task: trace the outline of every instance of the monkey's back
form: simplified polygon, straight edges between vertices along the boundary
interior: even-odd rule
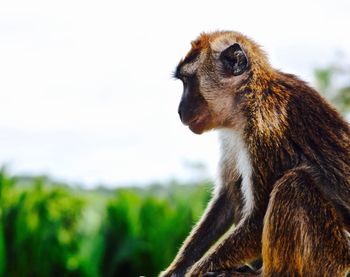
[[[350,226],[350,130],[349,125],[335,109],[317,92],[295,76],[288,74],[279,73],[279,78],[276,85],[288,93],[288,99],[286,109],[286,127],[281,144],[280,153],[284,153],[280,161],[289,162],[291,167],[295,167],[299,164],[308,166],[311,172],[318,181],[321,190],[324,194],[326,198],[330,199],[343,219],[347,226]]]

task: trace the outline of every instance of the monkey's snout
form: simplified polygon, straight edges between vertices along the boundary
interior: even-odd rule
[[[182,113],[180,107],[178,108],[178,112],[181,122],[182,120]]]
[[[185,118],[184,113],[184,106],[183,101],[181,101],[178,108],[178,113],[181,121],[184,122],[184,116]]]
[[[180,104],[178,109],[178,113],[181,121],[184,125],[188,125],[191,121],[192,117],[193,119],[193,114],[186,109],[187,108],[184,104]]]

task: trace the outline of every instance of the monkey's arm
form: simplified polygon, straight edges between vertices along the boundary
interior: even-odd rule
[[[184,276],[186,272],[194,263],[200,259],[203,255],[228,228],[233,224],[236,198],[237,190],[239,190],[239,180],[229,185],[220,187],[220,190],[211,200],[198,224],[195,226],[179,251],[176,257],[170,266],[159,276],[166,277]]]
[[[216,271],[226,269],[231,269],[240,265],[258,258],[261,254],[261,242],[263,222],[263,216],[252,213],[249,217],[243,218],[236,228],[233,229],[232,233],[207,255],[197,262],[187,276],[201,276],[207,272],[212,271]]]

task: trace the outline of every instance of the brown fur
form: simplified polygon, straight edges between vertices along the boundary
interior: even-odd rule
[[[201,276],[209,271],[220,272],[209,276],[344,276],[350,268],[349,236],[346,232],[350,227],[350,127],[339,114],[314,90],[295,76],[277,71],[270,66],[264,53],[256,43],[237,32],[215,32],[201,35],[192,45],[192,49],[178,65],[175,75],[184,81],[185,89],[179,110],[182,121],[196,134],[212,129],[230,129],[240,134],[247,149],[252,170],[251,181],[254,208],[248,213],[244,211],[243,178],[224,149],[221,165],[221,185],[216,191],[202,218],[186,240],[172,264],[161,276],[184,276],[186,272],[190,276]],[[222,52],[235,43],[239,44],[248,61],[248,66],[244,72],[235,76],[228,73],[220,59]],[[260,258],[264,261],[262,272],[238,273],[234,268]],[[220,243],[209,249],[226,232],[228,232]],[[230,228],[233,223],[236,228]]]

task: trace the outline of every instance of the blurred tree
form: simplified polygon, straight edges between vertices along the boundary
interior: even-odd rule
[[[350,68],[338,62],[335,64],[327,67],[315,69],[314,73],[317,87],[322,94],[330,101],[334,104],[337,109],[344,114],[350,113]]]
[[[137,276],[141,275],[154,276],[172,260],[191,227],[201,214],[210,196],[207,182],[197,185],[183,185],[173,182],[168,185],[153,185],[146,188],[138,188],[116,189],[116,197],[111,197],[111,192],[98,190],[90,191],[73,189],[53,182],[46,177],[32,178],[17,178],[9,177],[4,170],[0,170],[0,276],[16,277],[21,276],[82,276],[86,277],[105,276]]]
[[[6,172],[5,168],[1,168],[0,171],[0,276],[4,276],[5,275],[7,259],[6,251],[5,238],[5,229],[4,231],[5,225],[5,193],[6,195],[15,182],[15,178],[10,178],[6,176]]]
[[[6,194],[2,194],[1,202],[2,208],[2,220],[4,229],[6,264],[5,272],[4,276],[34,276],[38,277],[43,276],[80,276],[80,265],[78,257],[78,249],[81,238],[78,231],[78,223],[84,203],[79,197],[73,196],[66,190],[60,187],[56,187],[48,189],[42,179],[38,178],[33,183],[33,187],[26,191],[18,191],[12,183]]]
[[[104,252],[101,267],[101,272],[102,276],[129,276],[135,276],[137,270],[132,266],[136,262],[133,258],[138,244],[137,239],[138,227],[137,217],[142,200],[138,195],[131,191],[123,190],[117,194],[117,198],[109,202],[107,206],[106,218],[102,228],[105,242],[104,247]]]
[[[106,219],[102,229],[104,235],[105,241],[103,260],[101,268],[101,275],[106,277],[119,276],[155,276],[171,262],[182,242],[188,234],[192,226],[202,212],[210,195],[207,184],[201,184],[198,186],[184,186],[174,183],[168,187],[160,186],[153,186],[141,193],[136,190],[130,189],[122,189],[117,191],[117,195],[115,199],[110,201],[107,207]]]

